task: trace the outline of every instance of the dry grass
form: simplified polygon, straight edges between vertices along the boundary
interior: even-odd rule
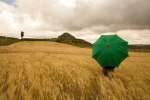
[[[0,46],[0,100],[149,100],[150,96],[150,53],[138,53],[130,52],[130,57],[125,60],[122,63],[119,68],[115,69],[114,77],[111,81],[101,75],[101,69],[95,60],[91,59],[91,49],[87,48],[80,48],[58,43],[50,42],[20,42],[9,46]]]

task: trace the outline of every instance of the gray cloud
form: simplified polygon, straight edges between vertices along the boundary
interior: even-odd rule
[[[107,29],[102,31],[102,32],[115,31],[126,29],[149,29],[150,27],[150,5],[150,1],[148,0],[114,0],[104,0],[95,0],[97,1],[89,0],[76,0],[75,3],[75,7],[70,9],[63,5],[59,4],[58,0],[39,0],[38,2],[35,0],[30,0],[30,2],[25,0],[19,0],[19,11],[27,14],[31,16],[30,17],[34,19],[35,19],[40,13],[42,18],[46,24],[50,24],[65,28],[69,30],[80,30],[86,28],[90,28],[96,26],[102,26],[107,27]],[[59,27],[58,30],[60,29]]]
[[[96,1],[90,0],[71,0],[75,2],[75,7],[68,7],[60,3],[59,0],[29,0],[31,1],[23,0],[16,0],[13,5],[17,5],[16,7],[0,2],[0,23],[0,27],[4,27],[0,31],[0,35],[6,35],[20,37],[19,35],[21,30],[25,31],[27,37],[36,37],[40,38],[44,37],[55,37],[64,32],[67,31],[79,38],[82,38],[92,42],[96,39],[102,34],[116,33],[125,39],[131,42],[138,43],[148,43],[150,35],[149,36],[150,28],[150,0],[94,0]],[[6,19],[7,16],[7,21]]]
[[[78,0],[75,10],[77,17],[77,23],[79,19],[80,24],[82,23],[82,28],[86,27],[90,27],[94,26],[101,25],[109,27],[110,31],[112,31],[120,29],[120,30],[128,28],[133,29],[137,28],[142,29],[146,26],[146,28],[150,29],[150,11],[149,13],[150,7],[150,1],[148,0],[110,0],[89,1],[89,2],[81,0],[80,1]],[[80,21],[80,18],[81,19],[83,20]],[[112,26],[113,28],[113,29],[111,28]],[[107,30],[106,31],[107,33]]]

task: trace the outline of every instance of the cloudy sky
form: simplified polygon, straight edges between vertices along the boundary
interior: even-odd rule
[[[125,40],[129,42],[129,44],[150,44],[150,0],[0,0],[0,36],[6,36],[20,38],[20,32],[24,30],[25,36],[23,37],[30,38],[53,38],[57,37],[63,33],[68,32],[77,38],[84,39],[92,43],[98,39],[100,35],[105,34],[117,34]]]

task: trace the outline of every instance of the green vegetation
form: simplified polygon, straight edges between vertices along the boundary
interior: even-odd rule
[[[128,45],[129,51],[134,52],[150,52],[150,45]]]
[[[12,44],[17,42],[24,41],[49,41],[61,43],[67,44],[79,47],[91,47],[92,45],[92,44],[82,39],[78,39],[73,36],[70,34],[66,32],[61,35],[57,37],[59,38],[54,38],[48,39],[50,38],[44,39],[40,39],[28,38],[24,38],[20,40],[21,39],[4,37],[1,36],[0,39],[0,46],[4,46]]]
[[[20,40],[16,38],[8,37],[0,36],[0,46],[5,46],[10,45],[14,43],[21,41]]]
[[[28,38],[24,38],[21,40],[16,38],[10,37],[8,37],[0,36],[0,46],[5,46],[10,45],[17,42],[24,41],[48,41],[62,43],[71,45],[79,47],[92,47],[92,44],[82,39],[78,39],[68,33],[65,33],[59,36],[57,37],[59,38],[53,38],[49,39],[51,38],[44,39],[40,39]],[[150,45],[128,45],[128,50],[132,52],[150,52]]]
[[[56,42],[63,43],[75,46],[80,47],[91,47],[92,45],[92,44],[82,39],[78,39],[73,36],[70,34],[66,32],[61,35],[56,39],[55,38]]]
[[[77,40],[62,40],[64,41],[60,40],[58,40],[55,42],[62,43],[63,43],[75,46],[80,47],[91,47],[93,45],[85,41],[80,39],[75,39]]]

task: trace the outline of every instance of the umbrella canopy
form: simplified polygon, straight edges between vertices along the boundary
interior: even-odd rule
[[[109,66],[113,66],[118,67],[123,60],[127,57],[128,57],[128,42],[124,40],[117,35],[116,34],[114,35],[101,35],[99,39],[92,45],[92,58],[93,58],[99,63],[101,67]]]

